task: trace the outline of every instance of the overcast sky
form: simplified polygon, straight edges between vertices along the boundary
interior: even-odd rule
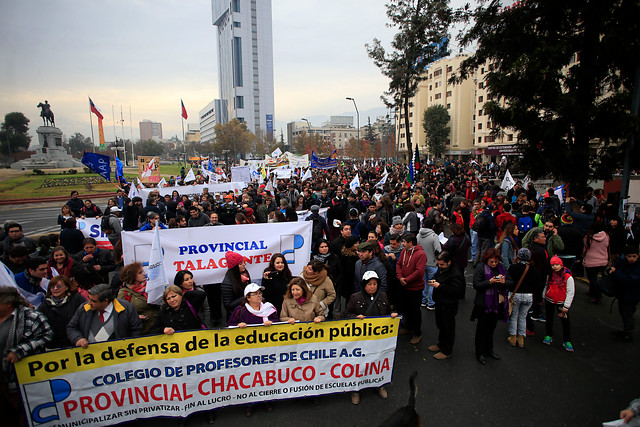
[[[216,35],[212,22],[210,0],[106,0],[99,2],[80,0],[39,0],[17,1],[3,0],[0,18],[0,117],[13,110],[23,112],[31,121],[31,134],[42,122],[36,105],[46,99],[51,105],[59,128],[69,137],[76,131],[91,136],[88,102],[88,95],[105,115],[105,139],[114,140],[112,105],[119,121],[121,105],[123,110],[125,139],[131,136],[129,107],[132,111],[133,139],[139,139],[138,122],[144,119],[162,122],[164,138],[181,134],[180,101],[182,97],[189,115],[188,123],[197,123],[198,111],[218,95]],[[386,27],[385,0],[274,0],[272,4],[273,26],[276,130],[278,134],[287,122],[308,116],[335,115],[351,111],[353,106],[345,97],[355,97],[360,111],[382,107],[380,96],[389,83],[367,56],[364,45],[377,37],[387,45],[395,31]],[[118,121],[116,135],[122,138],[122,129]],[[94,119],[95,137],[97,141],[97,125]]]

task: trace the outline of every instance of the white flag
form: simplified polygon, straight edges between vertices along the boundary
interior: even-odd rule
[[[135,183],[132,183],[128,196],[129,199],[133,199],[133,197],[140,197],[140,195],[136,186]]]
[[[505,174],[504,178],[502,182],[501,187],[503,190],[507,191],[514,187],[515,186],[515,182],[512,177],[508,169]]]
[[[142,178],[146,178],[151,176],[153,170],[154,168],[155,158],[154,156],[145,168],[141,175]]]
[[[358,169],[356,165],[354,164],[353,166],[355,171],[358,171]]]
[[[528,185],[531,181],[531,179],[529,175],[528,175],[524,178],[522,186],[525,190],[528,189]]]
[[[196,179],[192,168],[190,168],[190,169],[186,176],[185,177],[184,181],[185,183],[193,181],[197,180]]]
[[[139,188],[142,189],[146,188],[143,184],[139,178],[137,178]]]
[[[157,187],[160,188],[161,188],[167,185],[167,183],[164,177],[158,182]]]
[[[312,179],[312,177],[311,168],[308,168],[304,175],[303,174],[302,181],[308,180],[306,179]]]
[[[40,292],[36,294],[33,294],[19,287],[16,282],[13,273],[6,267],[4,263],[0,262],[0,283],[4,286],[11,286],[16,288],[22,297],[35,307],[37,307],[44,301],[45,295],[44,293]]]
[[[269,179],[268,178],[267,183],[265,186],[265,191],[267,191],[271,194],[274,195],[274,187],[271,179]]]
[[[157,225],[154,229],[154,235],[149,260],[149,267],[147,272],[148,280],[146,286],[146,291],[148,295],[147,299],[149,304],[161,304],[161,298],[168,283],[164,263],[164,259],[160,242],[159,232],[160,228]]]
[[[349,186],[352,192],[355,192],[358,187],[360,187],[359,175],[357,173],[356,175],[350,183]]]
[[[376,188],[382,188],[384,184],[385,184],[387,180],[388,174],[385,173],[382,177],[382,179],[373,187]]]
[[[385,164],[383,175],[388,175],[388,172],[386,166]]]
[[[282,153],[282,152],[278,146],[271,154],[271,157],[277,157],[283,154]]]

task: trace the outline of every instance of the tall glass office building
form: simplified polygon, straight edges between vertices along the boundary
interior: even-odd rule
[[[236,118],[246,123],[249,130],[257,134],[261,132],[273,133],[274,119],[273,49],[272,32],[271,0],[212,0],[213,24],[217,28],[219,80],[220,98],[226,102],[229,119]]]

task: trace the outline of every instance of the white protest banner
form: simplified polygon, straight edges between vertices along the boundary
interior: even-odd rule
[[[512,177],[508,169],[506,172],[503,180],[501,185],[501,189],[508,191],[509,190],[515,186],[515,182]]]
[[[281,223],[247,224],[210,227],[195,227],[183,229],[168,229],[159,231],[160,243],[164,252],[164,261],[169,281],[179,270],[188,270],[192,272],[197,283],[202,284],[221,283],[227,270],[225,255],[226,251],[234,251],[244,256],[246,267],[252,278],[259,279],[274,253],[283,253],[293,275],[299,275],[310,258],[312,222],[288,222]],[[152,230],[142,232],[122,232],[122,240],[125,265],[137,261],[141,262],[144,266],[148,265],[153,236]]]
[[[361,390],[365,388],[382,386],[392,381],[399,318],[369,317],[363,320],[358,319],[252,327],[182,332],[90,344],[86,350],[79,347],[47,352],[24,358],[15,364],[19,386],[29,426],[112,425],[132,420],[164,416],[183,417],[195,413],[233,405]]]
[[[289,162],[289,166],[292,167],[302,167],[307,168],[310,164],[309,159],[309,155],[308,154],[300,155],[296,155],[292,153],[288,152],[285,153]]]
[[[147,271],[148,279],[146,286],[147,300],[150,304],[156,304],[160,305],[162,296],[166,287],[169,283],[167,279],[166,270],[164,261],[163,252],[159,236],[160,227],[155,227],[153,231],[153,236],[152,245],[149,257],[149,263]]]
[[[177,191],[181,196],[186,195],[189,197],[200,196],[203,192],[204,188],[208,189],[210,194],[214,194],[216,192],[228,191],[233,190],[235,195],[240,195],[245,183],[240,182],[229,182],[227,183],[212,183],[206,184],[170,187],[143,189],[139,190],[139,195],[143,201],[143,206],[146,206],[146,201],[149,194],[153,191],[158,191],[161,197],[168,195],[172,195],[173,191]]]
[[[249,166],[235,166],[231,168],[231,180],[234,182],[242,182],[246,185],[252,182],[251,174]]]
[[[191,167],[189,171],[187,174],[184,179],[184,182],[187,183],[191,182],[196,180],[196,178],[192,168]]]
[[[292,170],[288,168],[285,168],[281,169],[274,169],[275,177],[278,179],[290,179],[292,174]]]
[[[87,238],[94,238],[96,241],[98,247],[104,249],[113,250],[113,245],[109,240],[107,235],[102,232],[101,227],[101,218],[88,218],[84,219],[80,218],[76,218],[77,227],[83,234]]]
[[[311,211],[306,210],[304,211],[296,211],[296,212],[298,216],[298,221],[305,221],[310,214],[311,216]],[[326,208],[320,208],[319,211],[319,216],[323,217],[326,221],[327,217],[327,213],[329,208],[324,207]]]

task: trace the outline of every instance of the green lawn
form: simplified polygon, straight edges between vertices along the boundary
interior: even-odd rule
[[[115,191],[115,186],[110,183],[73,185],[45,188],[41,187],[45,179],[60,178],[69,178],[91,176],[96,176],[96,174],[90,174],[80,173],[72,175],[66,174],[56,174],[36,175],[26,171],[25,174],[20,176],[0,181],[0,198],[7,199],[33,198],[65,195],[69,195],[72,190],[76,190],[83,194],[99,193]],[[168,179],[171,175],[179,175],[182,164],[176,164],[167,165],[160,165],[160,174]],[[125,168],[124,173],[126,178],[129,182],[137,176],[137,169],[133,168]]]

